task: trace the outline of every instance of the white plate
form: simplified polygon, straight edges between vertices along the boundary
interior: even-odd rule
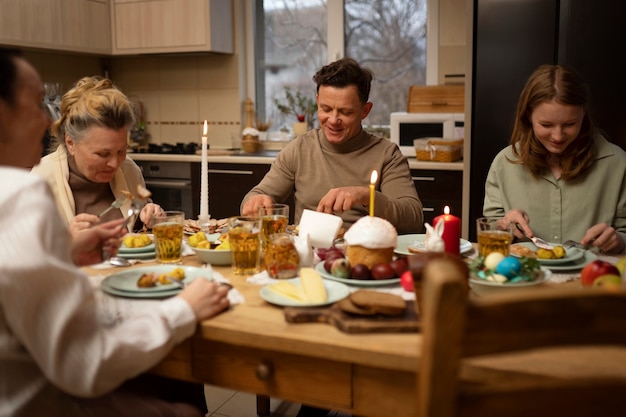
[[[397,254],[406,255],[412,255],[413,253],[408,250],[409,245],[419,250],[425,250],[424,244],[423,242],[426,236],[425,234],[407,234],[405,235],[398,235],[398,243],[396,249],[393,251]],[[464,253],[472,251],[472,243],[464,239],[460,239],[460,253]]]
[[[349,288],[342,283],[330,281],[324,281],[324,285],[326,289],[328,296],[326,301],[322,303],[301,303],[296,301],[279,295],[269,289],[267,284],[260,290],[260,294],[263,299],[269,303],[282,306],[297,307],[304,307],[321,306],[331,304],[349,296],[350,292]],[[292,278],[285,281],[291,282],[296,285],[300,285],[300,278]]]
[[[153,252],[155,251],[155,247],[154,243],[151,243],[147,245],[142,247],[132,248],[127,247],[123,244],[119,247],[118,252],[118,253],[125,254],[130,255],[128,254],[133,254],[149,252]]]
[[[129,259],[145,260],[154,259],[156,258],[156,254],[154,250],[150,252],[128,253],[122,253],[118,251],[118,255],[117,256],[122,258]]]
[[[103,280],[103,290],[112,289],[126,293],[157,293],[175,289],[180,292],[180,288],[172,284],[158,284],[154,287],[149,287],[145,288],[137,286],[137,282],[141,275],[145,273],[153,273],[160,274],[167,273],[176,268],[182,268],[185,273],[184,283],[189,283],[198,277],[207,278],[211,278],[211,273],[208,269],[187,266],[165,265],[160,265],[156,266],[149,266],[131,269],[112,274]]]
[[[523,281],[512,283],[506,282],[502,283],[483,279],[472,276],[470,276],[470,286],[485,286],[489,287],[510,288],[527,287],[541,284],[549,280],[552,276],[552,272],[548,269],[544,267],[541,267],[540,272],[540,276],[536,279],[532,281]]]
[[[394,285],[400,283],[400,278],[396,278],[384,280],[367,280],[349,279],[336,277],[329,273],[324,269],[324,262],[321,262],[316,265],[315,269],[316,269],[324,279],[340,282],[348,285],[355,286],[365,286],[374,287],[379,286]]]
[[[567,263],[554,265],[546,265],[546,269],[547,268],[554,272],[567,271],[579,270],[599,257],[596,254],[590,251],[583,251],[583,257],[575,261]]]
[[[542,265],[550,266],[555,265],[575,262],[583,259],[585,251],[578,248],[566,248],[566,254],[563,258],[555,259],[543,259],[537,258],[537,261]],[[513,246],[517,245],[519,246],[526,247],[534,251],[538,249],[532,242],[522,242],[511,245]],[[548,243],[554,247],[560,245],[560,243]],[[518,255],[512,254],[514,256]]]

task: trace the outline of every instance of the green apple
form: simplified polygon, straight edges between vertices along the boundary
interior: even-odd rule
[[[596,278],[593,282],[593,286],[595,287],[616,288],[621,287],[622,283],[621,277],[619,275],[611,274],[606,274]]]

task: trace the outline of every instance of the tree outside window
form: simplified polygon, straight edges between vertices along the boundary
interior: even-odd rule
[[[389,116],[391,112],[406,111],[407,96],[410,85],[426,84],[426,0],[344,0],[344,26],[345,54],[374,71],[374,78],[370,98],[374,105],[372,111],[363,124],[380,134],[388,134]],[[257,112],[266,119],[271,119],[275,128],[290,127],[295,118],[280,111],[275,104],[276,100],[284,101],[285,89],[315,98],[315,87],[312,76],[319,68],[327,63],[327,4],[325,0],[259,0],[263,5],[262,19],[257,19],[257,24],[261,24],[256,33],[264,39],[257,39],[256,51],[257,75]]]

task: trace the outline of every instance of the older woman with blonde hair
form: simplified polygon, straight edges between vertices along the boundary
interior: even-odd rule
[[[59,210],[73,232],[88,228],[97,223],[127,216],[131,201],[127,200],[119,209],[112,210],[100,218],[100,214],[116,200],[125,198],[123,191],[136,192],[138,185],[146,186],[139,167],[127,155],[129,130],[136,121],[132,106],[126,95],[113,85],[110,80],[98,77],[86,77],[79,80],[72,89],[63,95],[61,105],[61,118],[52,125],[53,145],[57,149],[42,159],[40,164],[34,167],[33,171],[44,177],[52,187]],[[140,216],[141,221],[147,225],[154,214],[163,211],[159,205],[150,202],[143,207]]]

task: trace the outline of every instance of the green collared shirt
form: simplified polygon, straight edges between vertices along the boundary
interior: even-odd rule
[[[530,218],[530,225],[535,235],[551,242],[563,242],[570,239],[580,241],[590,227],[596,224],[605,223],[615,228],[626,241],[626,153],[620,148],[598,135],[594,139],[593,151],[596,156],[593,164],[585,174],[573,180],[557,180],[550,171],[536,179],[524,165],[511,163],[506,159],[515,160],[511,145],[504,149],[496,156],[490,168],[486,182],[483,212],[485,216],[502,216],[512,209],[521,209],[527,212]]]

